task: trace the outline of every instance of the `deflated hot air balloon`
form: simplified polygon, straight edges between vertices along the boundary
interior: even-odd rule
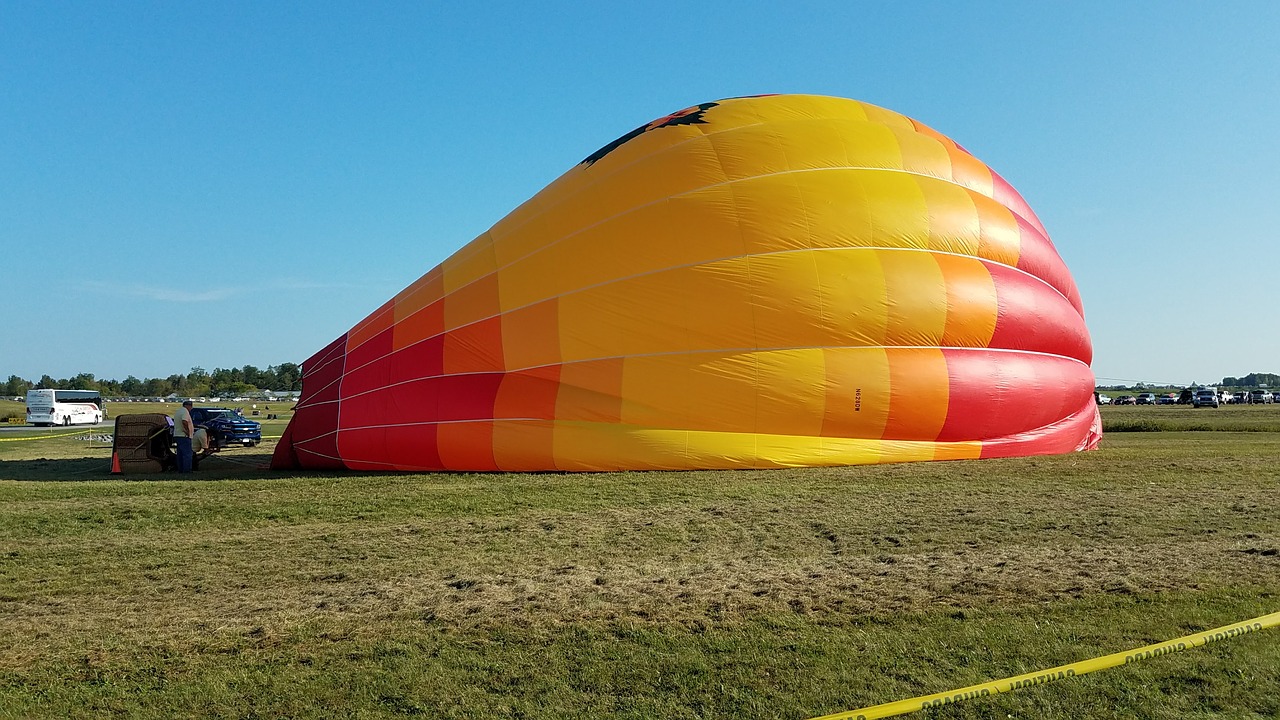
[[[302,399],[273,457],[273,468],[493,471],[747,468],[836,465],[1048,454],[1095,448],[1100,438],[1089,340],[1075,283],[1031,208],[1005,180],[947,137],[905,116],[861,102],[821,96],[776,95],[707,102],[650,122],[595,152],[305,362]]]

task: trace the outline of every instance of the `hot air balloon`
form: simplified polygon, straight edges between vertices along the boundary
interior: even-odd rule
[[[820,466],[1052,454],[1095,448],[1100,438],[1089,337],[1077,288],[1039,219],[1008,182],[952,140],[908,117],[859,101],[808,94],[731,98],[690,107],[641,126],[589,156],[303,363],[303,395],[273,457],[273,467],[403,471],[570,471]]]

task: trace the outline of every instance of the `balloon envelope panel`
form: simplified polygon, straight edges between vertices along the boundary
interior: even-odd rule
[[[1077,288],[1035,213],[1006,181],[954,142],[907,117],[857,101],[817,96],[777,95],[707,102],[643,125],[592,154],[304,363],[303,395],[273,460],[273,466],[383,470],[587,470],[734,468],[834,465],[1059,453],[1096,447],[1100,436],[1088,333]]]

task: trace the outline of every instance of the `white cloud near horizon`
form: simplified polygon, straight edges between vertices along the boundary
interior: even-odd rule
[[[234,287],[204,288],[197,290],[181,288],[140,285],[117,285],[101,282],[93,282],[86,285],[91,289],[108,294],[131,296],[166,302],[195,303],[211,302],[225,299],[242,290]]]

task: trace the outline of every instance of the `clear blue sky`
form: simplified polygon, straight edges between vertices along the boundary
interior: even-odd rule
[[[1081,288],[1100,381],[1207,382],[1251,372],[1280,372],[1280,257],[1275,250],[1280,218],[1280,45],[1280,3],[974,3],[736,2],[707,0],[689,3],[507,2],[491,3],[0,3],[0,376],[165,376],[191,369],[301,362],[588,154],[642,123],[691,104],[738,95],[799,92],[855,97],[911,116],[951,136],[1010,180],[1038,212]]]

